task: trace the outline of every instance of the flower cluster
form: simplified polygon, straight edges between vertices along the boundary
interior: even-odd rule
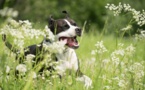
[[[96,48],[95,50],[92,50],[91,54],[94,55],[97,53],[100,54],[102,54],[107,51],[106,47],[104,46],[103,41],[99,41],[95,44]]]
[[[12,8],[5,7],[5,8],[0,10],[0,15],[3,17],[12,17],[13,18],[18,16],[18,11],[17,11]]]
[[[10,71],[10,67],[8,66],[6,66],[6,73],[8,74]]]
[[[104,7],[107,8],[112,11],[113,11],[114,15],[114,16],[118,16],[122,11],[123,7],[120,2],[118,6],[117,6],[113,4],[109,4],[109,3]]]
[[[31,54],[29,54],[26,56],[26,60],[29,61],[33,60],[34,57],[35,59],[35,55]]]
[[[145,37],[145,31],[143,30],[140,31],[142,37]]]
[[[56,39],[54,35],[48,27],[49,26],[45,26],[44,30],[35,29],[32,27],[32,23],[27,20],[21,21],[23,20],[19,20],[18,22],[12,19],[9,19],[8,24],[4,26],[0,29],[0,34],[6,34],[9,40],[9,37],[12,37],[13,42],[11,42],[12,44],[13,45],[17,47],[20,51],[19,53],[21,58],[21,49],[23,52],[24,48],[25,42],[27,39],[32,39],[29,41],[32,41],[34,39],[38,39],[40,37],[45,37],[43,38],[48,39],[53,43],[47,42],[45,42],[45,39],[43,43],[44,48],[42,49],[46,50],[46,52],[47,54],[42,53],[44,56],[43,60],[39,63],[41,64],[37,66],[41,68],[44,65],[48,67],[52,65],[56,66],[54,65],[57,64],[51,61],[53,60],[50,60],[54,57],[50,57],[54,54],[52,53],[62,53],[64,51],[66,42],[65,40],[63,41],[58,41],[54,40]],[[16,70],[18,70],[21,76],[26,75],[26,73],[30,73],[33,67],[37,62],[32,59],[37,58],[37,56],[30,54],[28,55],[27,55],[23,63],[24,64],[19,64],[16,66]],[[13,68],[11,67],[6,67],[6,73],[8,73],[10,72],[10,68]],[[36,78],[38,75],[34,72],[32,72],[32,76],[34,78]],[[26,50],[27,52],[27,49]],[[48,52],[49,51],[51,52]],[[37,70],[36,71],[37,73]]]
[[[125,48],[126,49],[123,48],[124,44],[120,44],[118,45],[119,49],[117,49],[113,52],[112,52],[110,57],[115,66],[118,66],[121,61],[120,60],[124,58],[122,57],[126,57],[133,56],[134,52],[135,52],[135,48],[132,44]],[[123,61],[122,63],[124,63]]]
[[[131,60],[136,50],[133,44],[126,46],[122,43],[119,43],[116,49],[110,53],[109,57],[102,57],[98,58],[100,54],[96,57],[101,60],[97,65],[96,67],[99,67],[100,64],[100,67],[103,72],[99,77],[102,81],[104,87],[103,88],[107,90],[120,88],[122,90],[132,88],[128,86],[133,83],[132,82],[139,87],[144,85],[141,85],[144,77],[144,67],[142,62],[136,62],[133,60]],[[95,62],[96,64],[98,60],[95,60]],[[133,81],[131,82],[129,81],[133,79]],[[95,54],[94,51],[93,54]],[[101,61],[101,65],[100,63]],[[97,45],[98,47],[98,44]]]
[[[135,51],[135,47],[131,44],[127,47],[126,47],[125,51],[127,56],[132,56]]]
[[[136,62],[130,66],[128,71],[132,73],[133,73],[134,77],[136,77],[134,80],[135,83],[139,82],[140,80],[141,82],[144,75],[144,67],[141,63],[137,62]]]
[[[55,36],[54,35],[50,30],[47,25],[46,27],[45,25],[45,30],[44,30],[46,34],[46,39],[50,39],[48,40],[53,41],[55,40]]]
[[[117,6],[113,4],[108,4],[104,7],[106,8],[112,11],[113,11],[114,15],[114,16],[118,16],[120,13],[125,12],[130,12],[131,13],[133,17],[132,18],[136,21],[139,26],[141,26],[145,24],[145,11],[144,10],[140,11],[138,11],[133,8],[128,4],[123,4],[120,2],[118,6]]]
[[[44,32],[40,31],[42,30],[35,29],[33,28],[31,23],[27,20],[21,21],[21,20],[18,22],[12,19],[11,18],[8,22],[7,26],[6,24],[2,29],[1,27],[0,34],[4,34],[14,37],[14,42],[13,40],[14,45],[15,45],[21,49],[23,49],[24,44],[24,40],[27,38],[33,39],[37,39],[38,37],[43,36],[43,37],[45,36]]]
[[[46,37],[45,38],[50,40],[50,42],[48,42],[44,41],[43,43],[44,49],[50,51],[52,53],[62,53],[63,52],[65,48],[66,40],[57,41],[56,39],[57,39],[51,31],[47,26],[45,26],[45,30],[44,30],[46,34]]]
[[[132,25],[130,25],[126,26],[127,27],[120,29],[123,31],[127,31],[131,29],[132,29]]]
[[[64,51],[66,42],[64,41],[55,41],[57,42],[48,43],[50,42],[44,43],[43,42],[44,49],[50,51],[52,53],[62,53]]]
[[[26,65],[24,64],[19,64],[18,66],[17,64],[16,70],[18,70],[20,74],[25,75],[25,74],[27,70]]]

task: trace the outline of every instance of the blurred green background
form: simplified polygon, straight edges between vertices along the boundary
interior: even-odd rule
[[[63,10],[67,10],[69,13],[71,18],[72,18],[79,24],[77,25],[83,26],[84,22],[87,21],[86,30],[87,31],[94,31],[99,32],[103,30],[103,28],[106,28],[107,30],[105,32],[107,35],[115,31],[111,29],[118,28],[123,28],[127,26],[125,25],[129,22],[130,16],[128,16],[128,18],[122,16],[116,17],[114,17],[110,10],[105,9],[105,5],[108,3],[112,3],[116,5],[120,2],[124,3],[129,4],[134,8],[137,10],[141,10],[145,8],[145,0],[0,0],[0,9],[2,9],[6,7],[13,8],[13,9],[18,11],[19,13],[19,15],[14,19],[19,20],[29,20],[34,23],[36,23],[38,27],[45,27],[43,26],[47,25],[47,20],[51,14],[56,19],[64,17],[62,13],[60,12]],[[133,25],[133,28],[132,32],[135,33],[136,33],[139,26],[135,25]],[[0,17],[0,23],[2,23],[5,19],[5,17]],[[145,28],[143,25],[141,28],[144,29],[145,29]],[[104,23],[107,22],[107,24]]]

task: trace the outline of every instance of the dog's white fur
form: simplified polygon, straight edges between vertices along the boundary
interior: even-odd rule
[[[57,67],[56,67],[59,73],[59,74],[63,76],[66,70],[72,70],[77,71],[78,69],[78,60],[76,54],[74,50],[70,48],[68,48],[62,53],[60,53],[56,54],[57,59],[60,59],[58,61],[59,63]]]
[[[65,75],[65,71],[67,70],[71,70],[72,72],[72,70],[76,72],[78,69],[78,64],[79,66],[78,61],[78,59],[74,49],[68,48],[63,52],[65,53],[60,53],[56,54],[57,59],[59,59],[58,62],[59,63],[56,67],[57,70],[59,75],[64,76]],[[86,88],[88,88],[92,85],[92,81],[88,76],[84,75],[80,77],[75,78],[77,79],[75,80],[80,81],[84,83]]]
[[[72,37],[76,36],[76,34],[75,29],[79,27],[71,25],[69,21],[65,19],[63,20],[67,22],[67,24],[71,27],[69,29],[62,32],[57,35],[57,37],[62,37],[63,36],[68,37]]]
[[[57,53],[56,56],[58,60],[58,64],[59,63],[56,67],[57,71],[58,71],[59,75],[64,76],[66,70],[72,70],[76,72],[77,71],[79,67],[78,64],[79,66],[78,62],[79,64],[78,59],[76,53],[74,49],[68,47],[68,49],[67,47],[63,53]],[[75,26],[74,26],[70,24],[70,22],[65,19],[64,19],[70,27],[68,30],[62,32],[55,36],[58,38],[63,36],[68,37],[72,37],[76,36],[76,34],[75,29],[79,27]],[[91,86],[92,85],[92,81],[88,76],[84,75],[80,77],[75,78],[79,81],[85,82],[84,83],[87,88]]]
[[[56,67],[57,71],[58,69],[58,74],[61,74],[59,75],[63,76],[66,74],[63,74],[67,71],[65,70],[69,70],[72,71],[77,72],[78,69],[79,71],[79,64],[77,56],[74,49],[70,48],[71,47],[66,47],[64,51],[62,52],[56,53],[56,56],[58,61],[58,65]],[[63,20],[67,23],[68,26],[69,24],[69,28],[66,30],[61,32],[54,36],[53,34],[53,36],[59,40],[60,37],[73,37],[71,38],[75,37],[74,38],[77,36],[76,31],[78,28],[77,26],[71,25],[71,23],[66,19]],[[88,88],[90,85],[91,87],[92,81],[88,76],[84,75],[77,77],[77,80],[84,82],[85,86]],[[41,49],[40,47],[37,47],[37,45],[32,45],[30,46],[29,46],[25,49],[27,49],[27,48],[31,50],[32,48],[32,51],[30,52],[26,50],[26,52],[24,52],[26,55],[31,54],[35,55],[36,51],[35,53],[36,49],[42,50]],[[20,52],[18,51],[17,53],[17,49],[15,50],[14,48],[14,51],[12,45],[8,42],[6,40],[6,35],[3,35],[3,41],[4,41],[6,46],[14,52],[18,54]],[[43,42],[41,44],[44,44],[48,46],[53,44],[53,42],[50,42],[46,40],[46,37]],[[76,42],[75,44],[78,44],[75,46],[79,45],[78,46],[80,45]],[[66,41],[66,42],[68,41],[64,40],[62,41]],[[41,45],[39,46],[43,47]]]

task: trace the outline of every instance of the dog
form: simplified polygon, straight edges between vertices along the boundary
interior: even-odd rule
[[[68,11],[63,11],[64,15],[65,13],[65,18],[61,19],[54,20],[51,15],[48,21],[48,26],[53,34],[54,34],[58,41],[66,41],[65,47],[65,51],[64,51],[61,53],[56,53],[55,55],[56,59],[55,61],[60,63],[56,66],[58,73],[61,77],[65,76],[62,74],[66,72],[66,70],[75,71],[76,77],[77,80],[80,81],[84,82],[84,84],[87,88],[91,86],[92,82],[92,80],[87,76],[82,73],[80,69],[79,62],[79,61],[76,54],[75,49],[77,49],[79,48],[79,44],[77,40],[77,36],[81,36],[82,35],[82,31],[80,27],[78,26],[77,25],[75,21],[70,18],[67,12]],[[46,53],[43,50],[43,44],[47,44],[47,43],[51,44],[52,43],[49,39],[45,38],[44,39],[38,46],[37,44],[26,47],[24,50],[25,51],[23,57],[21,58],[25,58],[27,55],[31,54],[36,56],[40,54],[38,51],[42,53]],[[13,52],[17,54],[18,54],[19,50],[15,48],[7,41],[6,36],[7,35],[3,34],[2,39],[7,47]],[[42,57],[36,58],[34,58],[35,61],[36,59],[38,63],[43,59],[43,55]],[[49,67],[48,70],[53,69],[54,69],[53,67]],[[20,63],[24,62],[19,58],[20,59]],[[16,55],[16,59],[18,59],[18,55]],[[42,67],[40,71],[43,71],[43,69]]]

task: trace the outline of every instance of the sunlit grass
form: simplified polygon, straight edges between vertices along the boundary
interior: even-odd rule
[[[97,90],[104,89],[105,85],[112,85],[109,87],[114,87],[112,88],[117,89],[124,90],[119,88],[121,87],[115,85],[116,82],[113,83],[113,81],[111,84],[101,78],[100,77],[106,74],[109,80],[113,75],[113,74],[112,70],[115,69],[113,66],[111,66],[110,73],[107,71],[105,71],[105,68],[101,66],[102,60],[102,59],[107,58],[109,58],[111,53],[112,52],[118,48],[115,44],[122,43],[126,46],[130,45],[132,43],[136,48],[136,52],[135,52],[133,57],[132,57],[129,59],[134,61],[133,62],[128,65],[132,65],[133,63],[134,62],[144,62],[145,56],[144,57],[145,51],[145,49],[144,44],[145,46],[144,40],[140,41],[135,41],[135,39],[133,38],[129,38],[131,39],[125,38],[121,39],[117,37],[117,41],[118,40],[116,43],[116,37],[112,35],[108,36],[103,36],[103,38],[101,39],[104,43],[104,45],[107,49],[108,51],[102,55],[91,56],[91,51],[95,49],[95,45],[99,40],[100,42],[99,37],[101,37],[97,34],[95,35],[90,33],[88,34],[84,34],[82,40],[80,44],[80,48],[77,50],[77,54],[80,59],[80,62],[81,70],[93,80],[93,86],[92,90]],[[48,77],[44,79],[34,79],[34,80],[29,77],[21,79],[16,79],[15,75],[14,74],[14,70],[11,70],[11,72],[9,76],[11,78],[7,79],[7,74],[4,74],[6,66],[7,65],[13,67],[17,65],[15,59],[15,55],[7,49],[3,43],[1,43],[1,58],[1,62],[0,64],[1,68],[1,72],[3,72],[3,75],[2,73],[0,79],[1,83],[1,87],[5,89],[9,89],[18,90],[22,89],[27,90],[28,88],[31,89],[35,89],[39,90],[41,89],[46,90],[50,88],[53,90],[61,90],[59,89],[68,90],[81,90],[85,89],[82,83],[75,81],[75,80],[72,76],[71,78],[68,76],[64,77],[63,81],[59,81],[61,80],[57,78],[51,79],[53,78]],[[127,90],[130,88],[135,88],[137,90],[136,88],[140,88],[140,87],[136,86],[138,87],[133,86],[136,85],[133,83],[131,83],[135,85],[128,85],[127,88],[124,89]],[[94,61],[93,62],[92,58],[95,57],[96,60]],[[30,44],[33,42],[29,41],[27,42]],[[143,86],[142,85],[141,90],[143,90]],[[121,75],[113,73],[115,74],[114,75]],[[144,84],[144,81],[141,83]],[[129,82],[131,80],[130,78]],[[9,87],[6,86],[9,85]]]
[[[98,30],[93,30],[93,32],[86,33],[86,32],[81,36],[83,37],[78,37],[78,41],[80,42],[80,47],[76,50],[78,58],[79,58],[80,66],[81,71],[92,79],[93,82],[92,87],[88,88],[91,90],[144,90],[145,88],[145,75],[144,77],[145,71],[145,39],[143,36],[141,40],[137,40],[135,36],[124,37],[124,34],[126,31],[121,31],[122,29],[121,29],[115,30],[117,29],[112,28],[117,35],[109,35],[104,33],[108,26],[104,27],[102,33],[94,32]],[[30,64],[27,61],[26,66],[27,70],[24,76],[20,76],[16,77],[15,74],[15,70],[18,65],[19,65],[19,61],[15,59],[15,54],[10,51],[4,44],[2,40],[0,39],[0,48],[1,46],[0,53],[0,90],[55,90],[85,90],[84,84],[80,82],[76,81],[75,74],[73,73],[66,72],[66,76],[64,76],[61,80],[58,76],[55,71],[54,71],[52,76],[49,76],[50,72],[45,71],[41,76],[38,71],[41,66],[41,63],[45,63],[45,59],[40,63],[40,67],[39,65],[35,67],[28,68]],[[38,38],[32,39],[30,38],[33,33],[30,33],[30,35],[25,34],[25,38],[22,38],[25,43],[24,42],[24,47],[27,46],[34,44],[39,44],[43,39],[43,35]],[[21,30],[25,33],[25,30],[33,29],[28,21],[25,21],[26,27],[21,28],[19,29],[15,27],[18,31]],[[13,39],[17,38],[16,37],[16,36],[11,37],[12,35],[11,28],[9,28],[9,34],[11,34],[11,36],[8,36],[8,40],[13,43],[18,44],[13,42]],[[131,11],[132,13],[136,12],[134,9],[130,9],[129,12]],[[131,30],[131,26],[130,28],[123,28],[123,29],[124,30]],[[35,33],[35,34],[39,36],[39,33]],[[119,9],[121,10],[125,8],[125,6],[123,6],[124,8]],[[27,27],[27,24],[30,25],[30,27]],[[118,9],[113,10],[116,12]],[[109,7],[114,8],[111,6],[106,6]],[[122,12],[120,12],[116,15],[118,15]],[[106,20],[106,26],[108,23]],[[17,37],[18,40],[20,38],[18,37]],[[36,77],[34,78],[35,73]],[[10,71],[9,69],[8,67],[10,67]],[[137,19],[136,22],[138,22]],[[15,32],[15,30],[12,31]],[[131,24],[133,23],[128,23]]]

